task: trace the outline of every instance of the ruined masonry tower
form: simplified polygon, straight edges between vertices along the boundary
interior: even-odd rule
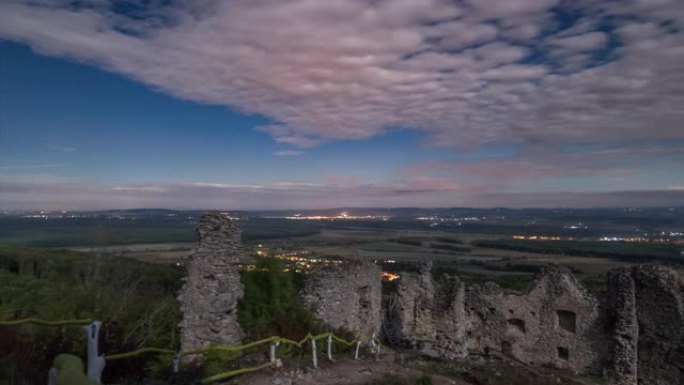
[[[198,226],[199,244],[191,255],[187,266],[188,274],[179,297],[183,319],[181,325],[181,347],[184,352],[208,347],[212,343],[234,344],[240,342],[244,335],[237,318],[237,302],[243,295],[243,289],[240,279],[238,260],[242,248],[241,239],[241,232],[237,223],[220,214],[203,215]]]

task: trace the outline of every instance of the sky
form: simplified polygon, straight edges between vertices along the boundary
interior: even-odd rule
[[[0,209],[78,210],[153,207],[187,209],[291,209],[349,207],[579,207],[684,206],[684,4],[677,0],[186,0],[115,1],[105,0],[3,0],[0,4]]]

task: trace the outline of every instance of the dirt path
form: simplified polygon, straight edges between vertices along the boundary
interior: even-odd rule
[[[368,358],[364,360],[340,359],[333,362],[321,361],[318,369],[311,369],[308,362],[288,363],[282,368],[262,371],[237,378],[225,384],[256,385],[418,385],[424,384],[439,385],[598,385],[603,383],[598,379],[576,375],[567,371],[550,368],[536,367],[532,368],[505,357],[485,357],[473,356],[461,361],[450,362],[426,359],[415,356],[408,358],[395,360],[399,355],[386,355],[380,362]]]
[[[342,359],[331,363],[327,362],[321,363],[319,369],[313,369],[303,365],[299,367],[294,366],[260,372],[251,375],[247,375],[229,382],[230,384],[251,385],[361,385],[370,383],[374,381],[388,381],[393,378],[403,382],[396,385],[413,385],[424,375],[423,371],[413,367],[408,367],[392,362],[374,362],[370,360],[364,360]],[[468,385],[470,384],[459,379],[434,374],[429,374],[433,385]],[[394,382],[384,382],[383,385],[394,385]]]

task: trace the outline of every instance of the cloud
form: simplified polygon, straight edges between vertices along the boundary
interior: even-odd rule
[[[398,127],[423,131],[429,144],[455,148],[510,142],[554,148],[565,143],[684,138],[682,127],[684,96],[684,35],[682,7],[675,1],[596,2],[561,3],[555,0],[478,0],[459,2],[440,0],[229,1],[176,2],[139,9],[135,15],[115,12],[111,2],[101,1],[78,6],[70,2],[9,1],[0,4],[0,37],[28,44],[40,53],[76,59],[132,78],[180,98],[226,106],[271,117],[275,124],[261,128],[281,143],[304,149],[334,140],[365,139]],[[588,15],[559,30],[551,21],[558,7],[571,7]],[[595,64],[594,53],[611,49],[612,59]],[[554,56],[553,60],[529,62],[545,54]],[[609,46],[610,34],[622,44]],[[610,30],[597,31],[597,25],[610,26]]]
[[[445,203],[452,200],[455,194],[478,190],[478,186],[457,184],[451,181],[441,181],[427,178],[380,184],[372,183],[336,176],[329,179],[324,183],[303,183],[283,182],[247,185],[214,183],[155,183],[106,186],[63,182],[51,183],[0,181],[0,199],[3,203],[3,209],[83,209],[153,207],[213,209],[225,208],[246,209],[308,208],[317,208],[347,206],[399,206],[414,203],[429,205],[435,202]]]
[[[684,161],[684,146],[680,145],[629,144],[621,143],[608,148],[583,148],[551,152],[544,150],[536,152],[518,154],[504,158],[494,158],[475,161],[445,161],[427,162],[408,167],[404,172],[411,177],[422,175],[463,180],[475,181],[489,186],[492,191],[522,184],[558,178],[573,178],[584,177],[601,178],[606,182],[611,179],[640,178],[656,169],[665,170],[677,170]],[[581,185],[577,188],[587,187]]]
[[[304,153],[303,151],[293,150],[286,150],[282,151],[278,151],[274,153],[275,156],[282,157],[289,157],[302,155]]]
[[[459,185],[447,180],[425,179],[383,184],[338,182],[334,183],[302,184],[288,182],[257,185],[240,185],[211,183],[159,184],[137,184],[110,186],[62,183],[0,182],[0,199],[3,209],[83,210],[158,207],[181,209],[246,209],[251,210],[278,209],[306,209],[348,207],[450,207],[461,206],[484,207],[612,207],[635,206],[684,206],[684,190],[672,190],[615,191],[598,193],[585,193],[558,191],[527,193],[490,193],[476,185]]]

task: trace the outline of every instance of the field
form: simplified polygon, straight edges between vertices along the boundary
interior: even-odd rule
[[[531,252],[479,246],[488,242],[499,242],[496,235],[486,234],[459,234],[435,231],[398,230],[382,231],[353,229],[349,230],[323,230],[317,235],[276,241],[264,244],[275,249],[293,250],[302,249],[311,251],[318,255],[326,257],[358,258],[376,260],[392,260],[398,262],[418,262],[430,259],[437,267],[461,274],[491,277],[516,275],[531,276],[539,267],[552,263],[567,265],[581,278],[604,273],[615,267],[629,265],[628,261],[602,256],[596,256],[592,251],[593,242],[588,244],[586,254],[565,255],[561,252]],[[647,248],[642,258],[657,261],[657,252],[649,254]],[[574,246],[583,242],[572,242]],[[390,270],[392,265],[385,264]]]
[[[678,228],[682,223],[681,216],[669,210],[649,211],[644,213],[597,211],[592,212],[540,211],[530,210],[519,212],[491,210],[480,213],[482,220],[471,221],[473,214],[451,210],[452,217],[470,215],[464,223],[453,220],[435,222],[414,220],[407,211],[390,220],[328,220],[316,221],[273,219],[253,217],[240,221],[247,254],[254,254],[258,244],[270,254],[307,251],[313,257],[378,260],[390,271],[403,262],[433,261],[437,270],[460,274],[475,279],[510,277],[530,277],[543,265],[554,263],[568,266],[582,279],[596,276],[616,267],[636,263],[664,263],[676,267],[684,265],[683,244],[597,242],[596,234],[621,232],[630,235],[635,227],[662,230],[652,227],[659,223]],[[164,264],[173,264],[183,261],[197,241],[195,229],[199,212],[139,211],[121,215],[93,215],[89,217],[40,220],[8,216],[0,217],[0,244],[38,247],[65,248]],[[512,236],[520,234],[572,235],[577,241],[514,240]],[[585,224],[590,222],[591,226],[584,225],[572,230],[567,224]]]

